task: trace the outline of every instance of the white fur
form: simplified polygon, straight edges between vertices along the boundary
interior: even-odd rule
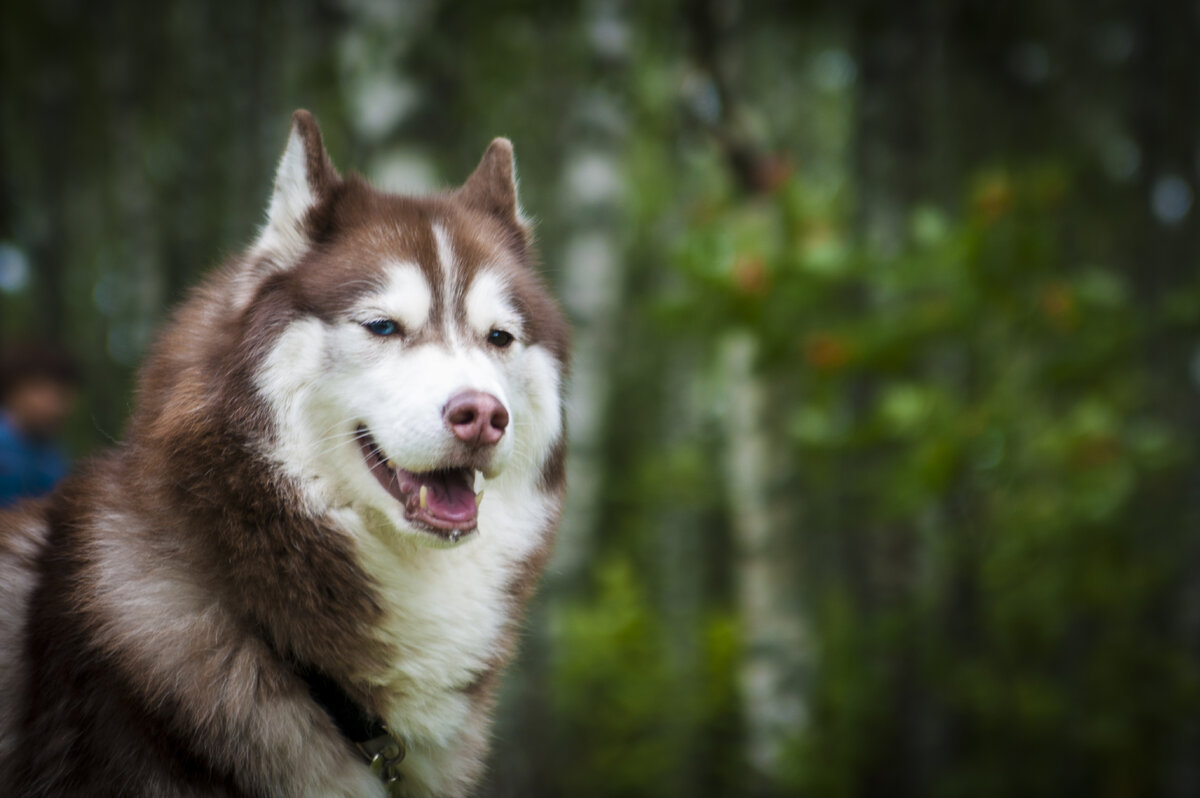
[[[478,274],[469,287],[464,302],[468,324],[476,336],[484,337],[493,329],[504,330],[514,335],[519,343],[522,339],[523,331],[520,316],[512,305],[509,296],[508,288],[503,278],[495,270],[485,270]]]
[[[311,421],[310,405],[321,375],[326,332],[324,325],[317,319],[307,318],[291,324],[275,343],[258,376],[258,389],[270,402],[279,437],[274,450],[267,453],[299,486],[308,503],[309,510],[315,514],[324,510],[332,500],[331,485],[315,471],[320,454],[339,445],[342,441],[326,437],[334,435],[334,430],[314,426]]]
[[[414,331],[426,326],[432,306],[432,292],[417,264],[405,262],[392,262],[383,266],[389,277],[385,289],[369,304],[365,306],[363,322],[381,319],[391,319],[400,323],[405,330]]]
[[[415,336],[428,323],[432,292],[421,271],[410,264],[391,264],[383,290],[368,296],[343,319],[324,324],[312,318],[292,323],[275,343],[259,378],[258,389],[270,404],[279,433],[271,457],[303,489],[312,510],[324,514],[356,540],[362,563],[378,585],[388,613],[376,636],[395,653],[391,667],[356,677],[386,689],[389,725],[404,738],[410,750],[404,766],[407,794],[442,795],[465,777],[454,753],[464,736],[479,733],[471,724],[469,699],[461,691],[495,662],[509,612],[506,591],[517,567],[548,535],[554,501],[538,487],[550,449],[562,434],[558,362],[545,348],[522,343],[520,321],[499,274],[483,269],[465,296],[447,289],[446,300],[464,302],[471,335],[412,346],[399,337],[378,337],[361,327],[364,320],[393,317]],[[364,423],[378,443],[402,468],[417,471],[438,467],[456,443],[442,419],[442,409],[453,394],[469,388],[493,394],[508,408],[511,420],[486,477],[477,534],[455,548],[438,547],[439,540],[407,524],[402,507],[370,475],[353,432]],[[454,255],[444,230],[433,228],[447,288],[455,286]],[[485,336],[494,327],[506,329],[518,337],[506,350],[487,345]]]
[[[315,198],[309,186],[304,143],[299,130],[293,126],[276,174],[274,190],[268,209],[267,221],[251,251],[252,257],[268,253],[277,254],[286,262],[290,262],[302,254],[308,245],[302,226],[303,218],[315,202]]]
[[[435,243],[435,250],[443,281],[442,290],[444,318],[452,318],[451,313],[457,292],[456,287],[457,272],[454,251],[448,234],[443,226],[439,224],[433,224],[431,228]],[[452,325],[448,325],[446,333],[450,341],[455,342],[455,332]]]

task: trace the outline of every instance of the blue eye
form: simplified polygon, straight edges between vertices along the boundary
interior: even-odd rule
[[[402,331],[400,325],[395,321],[388,319],[381,319],[364,323],[363,326],[374,335],[384,337],[398,335]]]
[[[514,336],[506,331],[502,330],[492,330],[486,339],[489,344],[498,348],[507,348],[514,340]]]

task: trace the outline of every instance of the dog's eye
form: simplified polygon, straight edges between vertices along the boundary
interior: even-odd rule
[[[380,319],[364,323],[363,326],[370,332],[375,335],[383,337],[398,335],[402,332],[402,328],[396,321],[388,319]]]
[[[492,330],[487,337],[487,342],[492,346],[503,349],[509,346],[514,340],[514,336],[506,331],[502,330]]]

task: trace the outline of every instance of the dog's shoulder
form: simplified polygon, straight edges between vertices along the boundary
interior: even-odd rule
[[[24,693],[25,666],[25,632],[29,610],[29,602],[37,581],[37,564],[48,535],[49,525],[46,518],[46,500],[23,503],[16,508],[0,511],[0,773],[7,773],[9,768],[7,763],[16,745],[17,724],[22,711],[21,703]]]
[[[9,657],[17,655],[30,597],[36,581],[37,565],[49,533],[50,526],[47,519],[48,501],[43,499],[24,503],[16,507],[0,511],[0,674],[10,672]]]

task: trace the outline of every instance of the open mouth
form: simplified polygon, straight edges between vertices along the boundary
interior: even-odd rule
[[[475,469],[464,467],[451,467],[421,472],[412,472],[397,466],[371,436],[366,427],[360,425],[357,430],[359,445],[368,468],[380,485],[398,502],[403,505],[406,519],[415,526],[451,542],[456,542],[465,535],[475,530],[478,516],[478,506],[483,494],[474,493]]]

